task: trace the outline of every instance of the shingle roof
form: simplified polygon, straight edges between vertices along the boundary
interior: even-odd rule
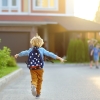
[[[76,17],[53,17],[54,21],[56,21],[62,26],[65,28],[67,29],[65,30],[72,31],[100,31],[100,24],[95,22],[83,19]]]

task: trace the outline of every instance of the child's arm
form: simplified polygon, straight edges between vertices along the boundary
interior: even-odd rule
[[[94,50],[91,51],[91,57],[93,54]]]
[[[31,47],[29,50],[22,51],[19,53],[14,55],[15,59],[16,58],[24,56],[28,56],[29,54],[32,49]]]
[[[56,59],[61,60],[59,61],[64,62],[67,61],[62,58],[58,56],[57,57]]]
[[[44,55],[51,57],[51,58],[60,60],[62,62],[67,61],[53,53],[48,51],[45,49],[44,48],[44,53],[43,51]]]
[[[17,58],[18,58],[19,54],[15,54],[14,57]]]

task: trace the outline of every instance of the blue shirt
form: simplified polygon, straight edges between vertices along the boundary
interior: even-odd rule
[[[48,51],[42,47],[41,47],[38,49],[43,59],[43,55],[49,56],[50,57],[54,59],[58,58],[57,57],[57,55],[53,53]],[[24,56],[28,56],[29,54],[32,50],[32,48],[29,48],[29,50],[22,51],[19,53],[19,57]]]
[[[99,48],[93,48],[93,55],[95,56],[99,56],[99,52],[100,52]]]

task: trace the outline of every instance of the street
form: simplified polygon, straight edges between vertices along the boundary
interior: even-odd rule
[[[96,69],[95,67],[91,69],[90,69],[88,65],[74,64],[58,64],[46,63],[44,67],[44,78],[42,86],[41,96],[40,96],[39,100],[100,100],[100,69]],[[21,76],[9,83],[0,93],[0,100],[35,100],[36,98],[32,96],[31,91],[31,86],[30,82],[31,80],[30,73],[27,67],[26,68],[26,64],[20,63],[21,64],[17,64],[22,68],[23,68],[24,72]]]

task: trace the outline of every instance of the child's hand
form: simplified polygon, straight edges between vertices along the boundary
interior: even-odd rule
[[[16,58],[18,58],[19,54],[17,54],[13,56]]]
[[[64,59],[58,56],[57,55],[57,59],[58,59],[63,63],[66,61],[68,61]]]
[[[60,60],[63,64],[65,61],[68,61],[62,58],[60,58]]]

